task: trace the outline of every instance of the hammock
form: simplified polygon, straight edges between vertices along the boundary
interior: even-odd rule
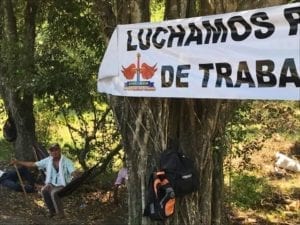
[[[58,194],[61,198],[62,197],[69,195],[74,191],[82,184],[88,179],[91,178],[95,177],[95,175],[99,174],[106,170],[106,168],[109,163],[112,159],[114,155],[115,155],[121,150],[122,146],[123,145],[118,145],[113,151],[109,152],[109,153],[106,157],[106,158],[99,162],[94,166],[83,173],[81,176],[74,179],[58,192]],[[102,164],[101,165],[101,166],[98,165]]]
[[[38,144],[34,144],[33,146],[33,150],[34,156],[36,161],[38,161],[49,156],[49,153],[47,151],[42,145]]]
[[[98,166],[98,164],[96,164],[96,165],[86,171],[80,176],[76,178],[75,178],[62,189],[58,192],[58,194],[61,198],[62,197],[69,195],[74,191],[89,178],[94,174],[94,172]]]

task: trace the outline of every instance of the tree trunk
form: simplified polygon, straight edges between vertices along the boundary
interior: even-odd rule
[[[120,129],[126,154],[129,173],[128,191],[129,195],[129,225],[139,225],[158,224],[142,216],[145,207],[147,186],[150,174],[157,165],[160,152],[166,147],[167,137],[171,137],[176,140],[179,147],[194,160],[200,177],[200,187],[198,191],[188,196],[181,198],[176,198],[176,214],[167,220],[166,224],[205,225],[217,225],[226,224],[222,221],[223,215],[223,160],[225,149],[213,149],[214,144],[219,138],[224,136],[224,129],[233,109],[238,105],[238,101],[232,102],[224,100],[175,99],[134,98],[110,96],[110,102]],[[237,1],[228,5],[226,0],[221,2],[205,0],[198,1],[166,0],[165,19],[181,18],[195,16],[195,12],[204,15],[230,10],[239,5]],[[139,8],[139,14],[130,14],[138,9],[130,10],[126,17],[117,16],[117,23],[140,22],[146,21],[140,15],[149,15],[145,11],[148,7],[143,6],[137,1],[131,1],[132,5]],[[109,37],[111,33],[105,33]]]
[[[3,9],[1,19],[1,34],[0,38],[2,45],[1,52],[1,56],[6,56],[1,59],[4,64],[1,68],[1,84],[0,88],[2,97],[4,101],[7,113],[11,115],[16,125],[17,131],[17,138],[14,143],[15,155],[16,158],[24,160],[34,160],[32,147],[35,142],[35,123],[33,111],[33,95],[30,89],[26,88],[26,77],[30,77],[34,72],[34,54],[35,32],[35,21],[37,6],[35,0],[27,0],[25,3],[23,24],[22,29],[17,27],[16,5],[10,0],[5,0],[1,2]]]
[[[223,173],[222,172],[222,154],[216,154],[215,161],[218,164],[214,167],[212,144],[218,131],[223,129],[227,122],[221,120],[229,111],[230,104],[223,101],[211,100],[171,99],[125,98],[113,97],[111,103],[114,107],[116,117],[119,122],[125,150],[128,157],[129,179],[128,185],[129,195],[129,224],[153,224],[148,218],[142,217],[142,212],[145,207],[147,186],[149,177],[153,169],[157,167],[160,152],[166,147],[167,137],[171,137],[177,141],[180,148],[194,160],[200,176],[200,187],[199,191],[184,198],[177,198],[176,211],[175,215],[168,220],[170,224],[184,224],[188,225],[199,224],[221,224],[222,208]],[[213,194],[216,187],[219,192],[218,199]]]
[[[141,98],[126,98],[122,100],[117,97],[113,97],[112,101],[117,119],[118,119],[123,139],[123,143],[127,156],[127,164],[129,171],[128,191],[129,193],[129,224],[149,224],[148,220],[142,216],[146,201],[145,197],[149,177],[154,168],[157,166],[158,155],[166,144],[166,129],[168,121],[168,100],[151,99]]]
[[[219,118],[225,111],[225,107],[221,107],[223,101],[211,100],[175,99],[131,98],[116,97],[112,96],[110,102],[119,125],[123,140],[123,144],[127,155],[127,163],[129,171],[129,180],[128,184],[129,200],[129,224],[136,225],[154,224],[151,220],[142,216],[146,201],[146,195],[149,176],[153,170],[157,165],[160,152],[166,147],[167,141],[167,137],[171,137],[177,141],[179,146],[192,158],[195,159],[195,164],[199,172],[200,178],[200,187],[199,191],[184,198],[177,198],[176,209],[175,215],[168,220],[168,224],[202,224],[209,225],[214,221],[221,221],[222,203],[222,198],[217,202],[213,202],[214,198],[212,195],[214,189],[213,184],[222,184],[223,176],[219,169],[218,176],[214,176],[219,181],[213,183],[214,166],[213,162],[212,143],[215,137],[217,129],[221,129],[226,125],[225,121],[220,122]],[[180,10],[179,6],[167,0],[167,4],[172,4],[172,11],[166,11],[166,18],[175,18],[174,13],[180,13],[183,18],[189,15],[189,9],[196,9],[189,4],[184,4],[185,8]],[[128,22],[128,16],[122,19],[118,17],[123,23],[145,21],[138,15],[148,15],[148,13],[144,13],[145,7],[140,8],[141,13],[131,15]],[[218,216],[213,220],[212,216]],[[138,4],[131,4],[136,7]],[[220,222],[214,224],[220,224]]]

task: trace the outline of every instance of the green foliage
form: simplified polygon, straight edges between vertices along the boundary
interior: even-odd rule
[[[0,160],[9,161],[11,158],[13,151],[13,149],[11,143],[8,142],[3,139],[0,139]]]
[[[238,110],[234,114],[232,122],[228,124],[226,135],[231,145],[230,150],[230,157],[237,158],[242,158],[240,166],[241,170],[252,168],[250,157],[253,152],[258,151],[262,148],[264,140],[271,137],[275,133],[279,134],[287,138],[291,138],[295,141],[299,141],[300,125],[300,107],[299,102],[293,101],[245,101]]]
[[[231,125],[234,139],[241,141],[247,139],[252,139],[262,135],[265,138],[271,137],[272,134],[277,133],[284,135],[294,135],[299,133],[300,129],[300,107],[299,102],[295,101],[245,101],[237,111],[234,117],[234,121]]]
[[[227,128],[226,136],[228,145],[226,146],[230,150],[225,161],[225,170],[227,170],[227,177],[230,180],[228,184],[229,191],[226,194],[226,202],[230,202],[233,206],[242,209],[249,209],[256,210],[268,208],[274,210],[278,208],[273,199],[280,199],[280,193],[275,187],[268,185],[268,180],[259,177],[252,173],[256,167],[251,162],[251,155],[257,151],[261,150],[266,139],[271,138],[275,133],[293,142],[299,141],[300,125],[300,107],[299,102],[293,101],[245,101],[235,113],[232,121]],[[239,162],[238,167],[232,167],[232,162]],[[246,171],[251,171],[251,175],[247,174]],[[237,158],[240,160],[235,160]]]
[[[86,169],[86,168],[96,164],[96,162],[105,157],[108,153],[119,145],[120,141],[120,137],[111,111],[105,103],[99,103],[95,101],[93,103],[93,110],[85,113],[68,108],[67,106],[61,106],[58,110],[62,112],[60,126],[65,128],[65,133],[67,133],[68,139],[70,141],[63,140],[69,153],[77,156],[81,165]]]
[[[3,136],[3,126],[7,117],[4,108],[4,104],[2,100],[0,98],[0,160],[4,160],[6,161],[10,160],[13,151],[13,147],[12,144],[6,141]]]
[[[41,143],[46,146],[52,142],[53,136],[58,132],[53,132],[53,128],[54,124],[53,121],[56,121],[56,116],[55,111],[51,105],[50,107],[49,100],[47,102],[40,100],[36,100],[34,104],[34,108],[36,124],[36,132],[37,140]]]
[[[39,45],[41,41],[40,35],[41,27],[45,27],[47,23],[47,11],[49,13],[50,1],[43,1],[39,4],[35,1],[30,2],[22,0],[20,1],[11,1],[12,13],[11,17],[8,17],[5,12],[4,1],[0,1],[0,6],[1,10],[0,15],[0,27],[1,31],[0,40],[0,57],[2,74],[1,75],[5,85],[17,91],[21,95],[25,93],[28,94],[33,94],[37,87],[42,86],[41,83],[37,83],[41,75],[36,67],[35,63],[38,59],[38,55],[34,55],[35,51],[38,52],[40,48]],[[34,32],[38,37],[35,43],[31,42],[32,38],[28,36],[30,32]],[[29,4],[33,7],[28,15]],[[35,10],[37,10],[37,14],[35,14]],[[29,46],[32,44],[36,46]],[[30,22],[30,28],[28,27]]]
[[[80,1],[76,0],[69,2],[60,1],[44,2],[42,5],[42,10],[41,15],[44,22],[40,24],[37,30],[37,39],[36,62],[38,75],[34,81],[34,90],[38,98],[43,100],[37,101],[37,112],[42,112],[41,116],[36,113],[38,125],[38,136],[43,142],[56,141],[61,143],[72,157],[76,156],[80,163],[85,167],[85,160],[89,161],[89,164],[95,164],[94,159],[98,159],[105,155],[105,151],[113,148],[113,146],[119,143],[118,135],[115,134],[116,130],[111,114],[107,115],[105,114],[107,108],[105,96],[96,92],[97,73],[99,64],[99,60],[104,51],[99,26],[101,21],[93,11],[93,1]]]
[[[258,178],[255,176],[242,173],[238,174],[236,174],[232,176],[231,180],[230,189],[230,202],[236,206],[239,207],[246,209],[255,209],[260,207],[262,202],[264,198],[268,198],[268,196],[272,193],[271,191],[271,187],[268,185],[266,180],[262,178]]]
[[[156,22],[163,21],[165,8],[164,1],[165,0],[151,0],[150,6],[151,16],[151,22]]]
[[[70,103],[82,110],[88,106],[91,95],[96,95],[95,91],[96,73],[98,69],[100,56],[103,54],[104,48],[102,44],[99,26],[99,20],[92,11],[92,1],[73,1],[69,2],[59,1],[54,1],[45,6],[44,16],[46,21],[38,28],[37,43],[37,66],[39,75],[35,80],[35,92],[41,97],[50,96],[54,96],[55,100],[60,102],[60,104],[66,103]]]

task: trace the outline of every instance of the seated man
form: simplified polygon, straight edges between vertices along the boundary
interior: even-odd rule
[[[125,184],[125,183],[128,179],[128,169],[124,167],[118,172],[118,175],[115,181],[114,185],[117,187],[121,185],[121,184]]]
[[[128,169],[125,167],[123,167],[123,169],[122,167],[120,171],[119,169],[118,175],[114,183],[114,200],[115,204],[118,204],[119,202],[119,197],[120,193],[119,192],[119,188],[122,184],[126,184],[126,183],[128,179]]]
[[[61,197],[59,195],[59,191],[63,189],[67,184],[71,182],[71,180],[74,175],[75,169],[72,161],[68,158],[63,155],[59,144],[53,144],[49,149],[49,156],[36,162],[15,160],[12,160],[12,164],[17,165],[21,165],[27,167],[36,167],[46,171],[46,177],[45,184],[41,190],[42,195],[45,203],[49,211],[49,216],[50,218],[57,214],[61,218],[65,218],[63,204]]]
[[[1,185],[10,189],[18,192],[22,192],[23,190],[16,170],[12,170],[7,172],[0,170],[0,185]],[[18,169],[18,170],[21,177],[22,181],[24,181],[24,189],[27,193],[31,193],[36,192],[35,185],[35,180],[33,176],[27,168],[23,167],[22,167]]]

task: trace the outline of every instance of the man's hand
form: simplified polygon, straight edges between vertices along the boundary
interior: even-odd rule
[[[11,159],[10,165],[17,165],[18,164],[18,160],[13,158],[14,159]]]
[[[36,166],[35,162],[25,161],[21,161],[16,159],[12,159],[11,161],[11,165],[17,166],[18,165],[19,165],[27,167],[36,167]]]

